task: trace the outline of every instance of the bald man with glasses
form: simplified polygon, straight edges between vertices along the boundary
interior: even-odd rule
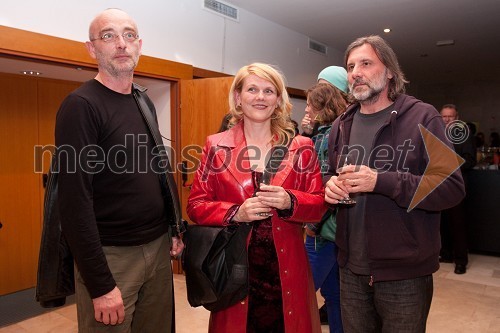
[[[58,181],[58,208],[60,213],[62,230],[75,261],[75,285],[79,332],[174,332],[174,310],[171,256],[178,256],[183,248],[180,209],[176,186],[168,169],[158,167],[158,131],[154,106],[142,87],[133,84],[133,75],[141,54],[142,43],[135,21],[126,13],[118,9],[107,9],[95,17],[89,27],[89,41],[85,43],[89,53],[98,63],[98,75],[66,97],[59,109],[56,122],[56,145],[60,169]]]

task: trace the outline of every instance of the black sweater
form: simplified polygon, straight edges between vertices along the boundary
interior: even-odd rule
[[[92,298],[101,296],[112,290],[116,284],[113,278],[102,250],[102,246],[131,246],[145,244],[159,237],[168,231],[165,208],[158,175],[151,166],[154,156],[154,143],[132,94],[120,94],[107,88],[96,80],[90,80],[70,94],[63,102],[58,112],[56,122],[56,144],[58,151],[60,169],[59,180],[59,206],[62,228],[78,267]]]

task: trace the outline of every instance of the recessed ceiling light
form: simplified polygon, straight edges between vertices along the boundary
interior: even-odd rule
[[[21,73],[21,74],[34,76],[38,76],[42,74],[41,72],[34,70],[24,70],[19,72]]]
[[[390,28],[386,28],[382,31],[384,31],[384,33],[388,33],[392,31],[391,30]]]

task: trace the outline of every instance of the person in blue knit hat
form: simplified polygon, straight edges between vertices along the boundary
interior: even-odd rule
[[[341,91],[345,94],[345,98],[348,92],[347,74],[346,70],[342,67],[338,66],[330,66],[323,69],[318,75],[317,82],[320,83],[328,83]],[[303,118],[301,123],[301,127],[303,131],[302,135],[306,136],[311,137],[317,133],[317,130],[320,124],[313,117],[312,119],[310,115],[306,110],[306,114]]]
[[[329,83],[342,91],[347,94],[348,92],[347,72],[345,68],[338,66],[329,66],[322,70],[318,75],[318,83],[324,82]]]
[[[335,243],[336,223],[334,211],[330,210],[324,215],[319,224],[306,224],[306,240],[305,244],[312,272],[316,291],[320,289],[321,294],[325,300],[325,305],[320,308],[320,317],[322,325],[328,323],[330,332],[343,332],[340,304],[340,292],[339,269],[337,262],[337,247]],[[318,82],[306,91],[307,97],[307,105],[305,110],[307,119],[303,120],[302,124],[309,124],[313,118],[315,124],[310,128],[314,130],[312,137],[319,160],[322,174],[327,171],[328,163],[328,140],[332,122],[348,107],[348,97],[347,72],[343,67],[331,66],[321,71],[318,76]]]

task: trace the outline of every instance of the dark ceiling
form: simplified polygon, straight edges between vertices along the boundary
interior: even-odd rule
[[[227,0],[226,2],[272,21],[343,52],[348,44],[358,37],[373,34],[379,34],[391,44],[408,79],[419,84],[430,84],[435,83],[458,84],[468,81],[498,81],[500,76],[500,66],[495,64],[500,54],[500,0],[271,0]],[[454,46],[436,46],[436,41],[455,40]],[[391,34],[384,34],[382,30],[387,27],[392,29]]]

